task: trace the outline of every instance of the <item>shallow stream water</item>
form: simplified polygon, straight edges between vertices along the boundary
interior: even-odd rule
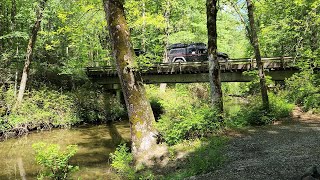
[[[69,129],[55,129],[51,131],[46,131],[30,134],[20,138],[8,140],[0,143],[0,180],[11,179],[21,179],[18,161],[22,162],[24,171],[25,170],[27,179],[36,179],[38,173],[41,168],[35,161],[35,152],[32,148],[33,143],[41,142],[59,144],[62,148],[72,144],[77,144],[79,149],[75,156],[71,158],[71,164],[79,166],[80,170],[77,172],[72,174],[72,179],[90,180],[93,179],[117,179],[113,172],[109,172],[109,154],[114,151],[118,144],[122,141],[130,141],[130,124],[126,121],[116,123],[107,125],[81,127]],[[225,110],[227,114],[233,114],[240,110],[241,98],[229,98],[225,102]]]
[[[80,170],[72,175],[73,180],[79,177],[83,180],[86,179],[114,179],[108,169],[109,153],[113,152],[119,142],[123,140],[128,141],[130,138],[130,127],[128,122],[121,122],[110,125],[102,125],[68,129],[55,129],[51,131],[46,131],[35,133],[16,139],[10,139],[0,143],[0,180],[11,179],[21,179],[18,161],[22,162],[26,175],[26,179],[36,179],[38,172],[41,168],[35,161],[35,153],[32,148],[32,144],[38,142],[52,143],[59,144],[62,148],[72,144],[77,144],[79,149],[75,156],[71,160],[71,164],[79,166]]]

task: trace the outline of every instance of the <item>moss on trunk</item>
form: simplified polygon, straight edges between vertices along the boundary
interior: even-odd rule
[[[112,45],[116,61],[117,69],[123,92],[129,116],[131,127],[132,149],[133,154],[138,157],[147,153],[150,153],[156,144],[156,135],[157,133],[153,125],[155,121],[153,113],[149,102],[145,95],[145,91],[141,77],[139,73],[135,71],[133,67],[135,54],[131,43],[129,30],[125,19],[123,1],[121,0],[104,0],[104,6],[109,27],[109,31],[112,41]]]
[[[223,102],[221,84],[220,69],[219,62],[217,56],[217,27],[216,22],[218,9],[217,6],[217,1],[215,0],[207,0],[207,18],[208,40],[208,49],[209,71],[209,75],[211,91],[211,97],[212,103],[215,109],[217,109],[221,114],[223,111]]]

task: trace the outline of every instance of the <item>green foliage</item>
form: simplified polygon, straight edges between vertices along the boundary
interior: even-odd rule
[[[260,30],[259,34],[261,45],[261,51],[264,56],[302,56],[299,63],[299,67],[304,68],[310,64],[315,65],[320,63],[319,55],[320,51],[319,44],[319,40],[320,40],[318,31],[320,26],[320,17],[319,13],[320,7],[319,5],[320,1],[316,0],[309,1],[303,0],[289,1],[291,0],[275,0],[273,1],[263,0],[256,4],[256,12],[258,21],[260,25]]]
[[[320,108],[320,80],[319,82],[320,77],[319,74],[315,74],[314,72],[309,70],[310,71],[304,71],[300,73],[296,74],[295,74],[290,78],[286,80],[287,90],[288,92],[287,97],[293,102],[301,106],[302,106],[305,111],[310,110],[314,110],[319,112]]]
[[[12,110],[16,99],[14,94],[15,92],[13,87],[5,88],[0,88],[0,132],[11,130],[14,127],[19,127],[24,126],[28,128],[28,130],[33,130],[42,128],[45,129],[49,129],[53,127],[68,127],[82,122],[91,123],[98,123],[118,120],[122,118],[126,118],[127,114],[124,105],[119,102],[115,96],[89,88],[86,85],[76,90],[64,93],[44,88],[27,92],[23,101],[19,108]]]
[[[60,74],[71,74],[76,77],[83,73],[82,67],[83,68],[87,66],[106,65],[110,60],[107,38],[105,15],[100,1],[92,0],[85,0],[74,3],[71,1],[67,1],[53,0],[48,3],[47,11],[44,15],[42,29],[39,33],[36,52],[43,61],[39,61],[39,66],[46,67],[46,71],[50,71],[54,68],[58,68]]]
[[[125,145],[127,144],[123,143],[119,145],[118,146],[114,153],[110,153],[111,165],[111,166],[122,178],[127,179],[152,180],[156,178],[152,171],[149,169],[144,170],[138,173],[137,174],[135,168],[133,165],[133,159],[134,161],[133,155],[130,151],[130,149]]]
[[[139,180],[156,180],[157,178],[156,177],[151,170],[147,170],[147,171],[142,172],[144,173],[140,173],[139,178]]]
[[[80,121],[77,116],[76,111],[73,100],[70,96],[66,94],[62,94],[53,90],[43,89],[36,91],[36,90],[29,92],[21,105],[18,109],[14,111],[8,116],[8,120],[11,125],[25,124],[31,122],[34,124],[40,124],[42,123],[55,126],[66,126],[75,124]]]
[[[132,40],[135,48],[141,48],[150,54],[155,56],[158,63],[162,59],[167,43],[171,44],[176,43],[207,42],[207,37],[206,12],[206,0],[201,0],[175,1],[171,0],[161,1],[155,1],[147,0],[139,1],[129,0],[125,2],[125,6],[127,13],[127,18],[129,26],[132,30],[131,33]],[[246,45],[248,41],[245,37],[245,32],[243,26],[235,15],[228,10],[228,8],[220,7],[219,14],[217,22],[218,26],[218,43],[219,51],[226,52],[232,57],[241,57],[245,56]]]
[[[258,75],[258,71],[254,70],[255,71],[248,71],[244,72],[244,75],[247,76],[254,78],[250,82],[242,84],[241,83],[242,93],[247,94],[259,94],[261,92],[260,83],[260,79]],[[274,82],[273,82],[271,77],[269,76],[265,76],[266,82],[266,86],[274,86]]]
[[[208,106],[203,105],[202,107],[193,108],[192,105],[187,105],[177,104],[177,109],[173,109],[167,110],[165,114],[161,116],[161,118],[158,123],[157,126],[167,143],[170,145],[176,144],[186,139],[190,139],[195,138],[206,136],[206,135],[214,130],[218,129],[220,127],[220,123],[218,121],[217,113]]]
[[[0,121],[3,121],[11,109],[15,102],[14,99],[15,101],[14,95],[14,91],[11,87],[8,89],[4,87],[0,87]],[[3,124],[4,123],[0,123],[0,130],[3,130],[3,128],[1,127]]]
[[[59,145],[55,144],[48,144],[41,142],[40,142],[32,145],[32,146],[36,153],[36,162],[42,166],[44,170],[40,173],[39,178],[42,179],[45,177],[49,177],[53,179],[60,180],[67,179],[69,173],[73,172],[79,169],[77,166],[73,166],[69,164],[70,160],[71,157],[75,155],[78,149],[77,145],[68,145],[65,151],[61,151]]]
[[[80,120],[77,115],[76,108],[74,104],[74,100],[67,94],[63,94],[57,91],[49,90],[45,88],[37,91],[35,90],[27,93],[23,102],[18,109],[12,110],[12,108],[15,102],[15,97],[13,88],[9,88],[4,91],[0,92],[0,99],[2,108],[5,108],[5,112],[0,118],[0,129],[3,131],[7,130],[13,127],[16,127],[28,125],[28,128],[40,127],[45,128],[49,128],[53,126],[69,126],[78,123]]]
[[[242,96],[245,91],[244,89],[243,89],[245,85],[243,85],[247,82],[228,82],[226,83],[222,83],[222,87],[223,95],[229,95],[238,96]]]
[[[249,99],[249,103],[245,106],[241,108],[239,112],[235,114],[228,118],[227,125],[227,126],[236,127],[242,127],[248,125],[264,125],[269,124],[276,120],[290,116],[294,105],[288,102],[285,98],[278,95],[274,95],[273,93],[269,93],[270,110],[268,111],[265,110],[262,105],[261,98],[260,96],[254,96]]]
[[[246,101],[246,98],[242,97],[235,97],[225,96],[223,97],[224,103],[224,109],[225,117],[227,118],[237,113],[242,109],[244,103],[245,105]]]
[[[73,91],[73,95],[77,104],[77,109],[79,116],[84,122],[95,123],[118,120],[127,116],[127,113],[125,108],[114,95],[106,93],[107,92],[97,90],[97,88],[87,87],[88,86],[83,86]]]
[[[117,147],[115,152],[110,154],[111,163],[111,167],[115,169],[119,174],[127,179],[134,179],[135,177],[135,171],[132,165],[133,163],[133,155],[129,152],[129,148],[124,144],[125,143],[121,144]]]
[[[231,11],[232,8],[227,4],[229,3],[224,3],[221,9],[218,13],[217,21],[218,41],[218,49],[220,52],[224,52],[228,54],[230,58],[239,58],[248,57],[247,48],[248,47],[250,47],[249,41],[247,37],[246,38],[246,34],[244,26],[241,22],[237,16],[235,12]]]
[[[158,101],[164,109],[164,114],[162,114],[156,126],[163,136],[166,142],[171,145],[176,144],[186,139],[191,139],[205,136],[220,127],[220,123],[218,120],[218,115],[215,110],[212,110],[208,101],[205,102],[201,101],[201,97],[196,96],[197,92],[196,87],[191,85],[189,89],[187,85],[176,85],[176,90],[171,89],[167,88],[167,92],[165,94],[157,93],[158,90],[151,87],[148,91],[150,93],[151,99],[158,99]],[[208,90],[205,88],[201,90]]]
[[[311,94],[307,97],[304,100],[304,105],[303,107],[305,111],[308,110],[313,110],[317,113],[320,113],[320,94],[318,93],[316,94]]]
[[[124,104],[120,104],[122,103],[114,96],[113,96],[108,99],[108,101],[107,110],[109,118],[107,118],[107,120],[111,120],[113,121],[118,120],[122,118],[127,118],[127,114],[128,115]]]

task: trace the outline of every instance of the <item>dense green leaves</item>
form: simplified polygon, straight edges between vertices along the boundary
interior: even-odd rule
[[[287,95],[288,99],[297,104],[303,107],[304,110],[313,110],[317,112],[320,112],[320,80],[319,82],[320,77],[319,74],[315,74],[311,71],[305,71],[298,74],[293,75],[292,77],[286,80],[287,87],[288,93]]]
[[[263,107],[259,97],[257,96],[252,96],[247,98],[248,102],[248,103],[243,105],[239,111],[234,114],[231,114],[227,121],[226,122],[227,125],[233,127],[241,127],[249,125],[256,125],[260,126],[261,125],[265,125],[273,123],[274,121],[278,121],[282,119],[280,118],[285,118],[290,116],[294,106],[293,104],[288,102],[285,98],[285,97],[280,94],[274,95],[276,94],[270,93],[269,92],[270,103],[270,107],[269,111],[266,111]]]
[[[297,66],[303,70],[303,72],[294,76],[287,81],[289,94],[288,93],[288,98],[303,106],[305,110],[319,108],[319,97],[318,95],[320,90],[319,86],[318,77],[313,69],[319,67],[320,61],[320,35],[319,31],[320,25],[320,12],[320,0],[305,0],[283,1],[278,0],[272,1],[263,0],[257,3],[257,11],[259,16],[261,41],[263,53],[267,56],[292,56],[297,58],[296,61]]]
[[[132,168],[133,162],[133,155],[134,154],[130,153],[130,149],[129,149],[124,142],[117,147],[115,152],[114,153],[110,153],[110,158],[112,162],[111,163],[111,167],[113,168],[121,175],[126,179],[134,179],[135,177],[135,171],[133,167]]]
[[[257,2],[257,11],[259,15],[258,19],[259,19],[261,31],[260,36],[261,36],[263,51],[265,55],[273,56],[290,55],[296,55],[305,56],[311,58],[319,55],[319,32],[319,7],[320,1],[316,0],[308,1],[303,0],[287,1],[282,1],[278,0],[274,1],[264,1]]]
[[[54,126],[58,127],[69,126],[78,123],[80,120],[77,114],[77,110],[74,104],[74,100],[69,96],[58,92],[53,90],[43,89],[41,90],[28,92],[24,102],[18,110],[12,112],[12,108],[15,102],[14,89],[12,88],[7,89],[1,88],[5,91],[0,91],[1,95],[0,100],[0,105],[2,113],[0,115],[0,132],[4,132],[8,130],[12,129],[12,127],[20,128],[25,127],[25,131],[31,130],[34,128],[39,128],[48,129]]]
[[[39,142],[32,145],[32,146],[36,153],[36,162],[45,168],[41,171],[38,177],[40,179],[44,179],[45,177],[49,177],[56,180],[63,180],[67,179],[68,175],[68,173],[73,172],[79,169],[79,167],[75,166],[69,164],[70,158],[75,155],[78,150],[78,149],[77,145],[68,145],[65,151],[61,151],[59,145],[55,144],[47,144],[43,142]]]
[[[42,71],[31,71],[34,73],[46,71],[51,71],[55,73],[71,74],[83,77],[82,67],[90,66],[112,64],[112,58],[110,50],[109,40],[101,2],[97,0],[81,0],[74,4],[73,1],[49,0],[47,9],[44,14],[43,26],[39,34],[35,54],[36,60],[33,67]],[[207,42],[205,0],[197,1],[193,0],[181,1],[165,0],[157,1],[145,0],[141,1],[127,0],[125,5],[127,18],[129,25],[134,48],[139,48],[145,50],[152,61],[162,61],[167,43],[189,42]],[[310,59],[304,66],[319,64],[319,34],[318,30],[320,25],[319,8],[319,0],[307,1],[302,0],[290,1],[269,1],[263,0],[256,3],[257,10],[262,56],[279,56],[286,55],[307,57]],[[21,71],[28,37],[35,18],[35,12],[36,0],[31,1],[19,0],[13,1],[5,0],[0,2],[0,41],[1,63],[2,68],[10,67],[14,69],[3,74],[14,74],[15,70]],[[246,12],[240,1],[221,1],[219,5],[218,22],[218,50],[227,53],[233,58],[238,58],[248,56],[250,51],[249,42],[246,37],[245,26],[231,4],[237,4],[240,13]],[[242,18],[247,21],[243,13]]]
[[[100,65],[113,64],[112,57],[105,18],[101,1],[97,0],[82,0],[75,3],[71,0],[62,1],[60,0],[50,0],[44,13],[44,17],[34,53],[35,60],[32,65],[31,76],[35,74],[51,81],[52,77],[48,76],[46,72],[57,74],[71,74],[75,79],[84,78],[83,67]],[[138,48],[143,49],[146,53],[147,61],[158,62],[162,62],[167,43],[192,42],[207,42],[207,36],[205,6],[205,0],[197,1],[193,0],[183,1],[164,0],[158,1],[145,0],[139,1],[127,0],[125,5],[127,18],[129,25],[134,48]],[[2,63],[0,68],[4,68],[5,72],[1,78],[3,82],[9,78],[13,79],[15,71],[21,72],[28,39],[35,19],[35,10],[38,3],[36,0],[31,1],[19,0],[6,0],[0,2],[0,21],[3,26],[0,27],[0,61],[7,63]],[[230,12],[230,8],[221,5],[218,18],[219,51],[226,52],[232,57],[241,57],[245,56],[247,40],[245,38],[244,28],[242,27],[234,13]]]
[[[150,98],[152,99],[153,103],[158,102],[163,109],[163,113],[158,121],[157,126],[164,139],[167,143],[171,145],[176,144],[184,140],[189,139],[193,139],[205,136],[217,129],[221,126],[221,122],[219,122],[218,113],[211,108],[209,101],[209,96],[207,84],[197,84],[193,85],[177,85],[175,89],[169,89],[168,87],[166,94],[160,93],[151,86],[149,87],[148,92],[150,92]]]

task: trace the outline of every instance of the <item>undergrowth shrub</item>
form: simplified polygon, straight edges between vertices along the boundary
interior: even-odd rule
[[[167,88],[167,92],[164,94],[160,93],[158,89],[154,86],[149,86],[148,92],[149,94],[149,99],[158,100],[158,103],[164,108],[164,112],[161,116],[156,125],[157,129],[159,130],[162,135],[164,139],[169,145],[173,145],[178,143],[186,139],[192,139],[205,136],[220,127],[218,115],[216,111],[212,110],[208,101],[198,100],[204,96],[197,97],[196,95],[198,90],[194,91],[194,88],[191,88],[186,85],[182,85],[178,84],[180,85],[176,85],[175,89]]]
[[[68,145],[65,151],[61,151],[59,145],[55,144],[48,144],[41,142],[32,145],[33,149],[35,150],[36,156],[36,162],[43,168],[38,176],[39,179],[43,179],[47,177],[58,180],[62,180],[67,179],[69,173],[73,172],[78,170],[80,168],[78,166],[74,166],[69,164],[70,160],[71,157],[75,155],[78,149],[77,145]]]
[[[295,74],[290,78],[286,80],[287,89],[288,93],[287,94],[287,98],[298,105],[302,106],[304,111],[313,110],[317,111],[315,112],[320,112],[320,75],[315,73],[310,70],[308,71],[304,71],[300,73]]]
[[[29,91],[26,92],[23,101],[19,107],[13,110],[14,105],[16,100],[14,88],[12,87],[0,87],[0,138],[4,136],[6,132],[13,130],[18,136],[24,134],[30,130],[41,129],[49,129],[53,127],[68,127],[82,122],[93,123],[111,121],[117,120],[121,118],[126,118],[127,114],[124,105],[120,103],[115,96],[97,90],[95,91],[86,86],[82,86],[82,87],[71,92],[61,92],[49,89],[45,87],[41,89]]]
[[[11,88],[4,92],[3,91],[4,98],[7,106],[10,112],[6,115],[0,118],[4,122],[11,127],[23,126],[27,125],[33,127],[38,125],[45,126],[67,126],[75,124],[79,121],[74,103],[73,98],[66,94],[63,94],[57,91],[45,89],[38,90],[34,90],[25,94],[25,97],[22,103],[18,108],[13,111],[11,109],[15,101],[14,90]]]
[[[276,120],[290,116],[294,106],[293,104],[288,102],[284,97],[276,95],[272,93],[268,93],[269,97],[270,107],[269,111],[266,111],[263,107],[260,96],[253,96],[249,98],[249,100],[248,104],[242,107],[236,114],[232,115],[228,118],[227,123],[228,126],[237,127],[242,127],[248,125],[264,125],[269,124]]]
[[[139,167],[141,172],[137,172],[136,168],[133,163],[134,161],[133,155],[130,151],[130,149],[125,145],[127,144],[123,143],[119,145],[118,146],[114,153],[110,153],[111,167],[116,171],[117,175],[119,175],[121,179],[132,179],[147,180],[151,180],[156,179],[156,178],[151,169],[145,169],[145,167]]]
[[[164,137],[165,141],[170,145],[176,144],[186,139],[192,139],[206,136],[211,132],[219,128],[221,123],[218,120],[217,113],[208,106],[203,105],[203,106],[192,109],[192,105],[180,105],[178,109],[173,109],[169,110],[163,115],[161,117],[157,125],[158,128]]]
[[[306,97],[303,102],[303,109],[304,111],[311,110],[312,110],[317,113],[320,113],[320,94],[318,93],[314,93],[316,94],[311,94]]]
[[[125,143],[119,145],[114,153],[110,153],[111,165],[112,168],[116,170],[116,172],[127,179],[134,179],[135,177],[135,171],[133,167],[133,156],[129,149],[126,145]]]

